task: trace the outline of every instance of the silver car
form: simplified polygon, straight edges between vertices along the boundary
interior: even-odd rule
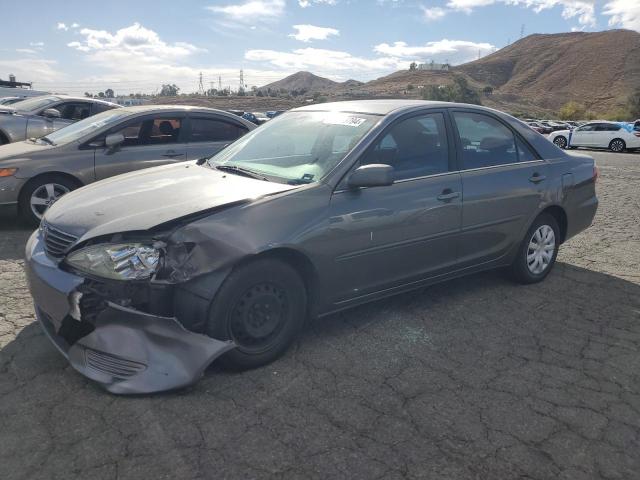
[[[31,223],[37,223],[50,205],[65,193],[90,183],[130,171],[213,155],[257,126],[250,122],[225,111],[185,106],[138,106],[110,110],[80,121],[43,137],[6,145],[0,147],[0,205],[17,205],[20,215]]]
[[[13,104],[0,106],[0,145],[46,135],[77,121],[107,110],[121,107],[116,104],[92,98],[53,95],[49,96],[40,96],[20,101]]]

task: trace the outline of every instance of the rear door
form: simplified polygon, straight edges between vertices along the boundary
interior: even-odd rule
[[[577,128],[571,131],[569,144],[572,146],[592,146],[594,143],[594,139],[596,124],[587,124]]]
[[[451,147],[453,138],[447,128],[446,111],[429,111],[398,120],[387,129],[354,167],[369,164],[387,164],[394,167],[396,179],[393,185],[352,190],[345,184],[338,187],[331,199],[329,221],[328,250],[335,256],[331,259],[334,272],[329,286],[333,300],[337,303],[433,276],[454,268],[456,261],[456,244],[461,222],[461,175],[453,167],[455,160]],[[343,148],[341,138],[334,140],[336,150]]]
[[[452,114],[458,145],[458,161],[461,171],[463,193],[462,226],[458,251],[459,267],[464,268],[499,260],[507,254],[514,245],[520,243],[523,229],[530,221],[542,202],[547,183],[547,165],[519,135],[497,117],[488,113],[454,109]]]
[[[110,149],[102,146],[95,149],[95,173],[98,180],[135,170],[179,162],[186,160],[186,145],[183,130],[185,119],[184,114],[164,114],[150,115],[129,120],[87,143],[97,144],[104,143],[105,136],[115,133],[122,133],[126,139],[122,145],[114,149]]]
[[[614,138],[618,138],[620,136],[619,131],[623,128],[619,125],[606,123],[601,123],[596,126],[597,143],[594,146],[605,148],[608,148],[610,143]]]
[[[215,154],[237,139],[246,134],[249,130],[239,122],[218,115],[194,114],[189,116],[188,122],[189,126],[188,131],[186,151],[188,160],[193,160],[214,155]]]

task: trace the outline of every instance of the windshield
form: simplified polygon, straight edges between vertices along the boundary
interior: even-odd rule
[[[56,97],[46,96],[48,97],[37,97],[24,100],[14,103],[12,106],[17,110],[26,112],[38,110],[60,100],[60,98]]]
[[[236,167],[263,175],[268,178],[292,184],[317,182],[334,168],[371,128],[376,124],[380,117],[374,115],[334,112],[305,112],[299,111],[284,114],[246,135],[226,149],[209,159],[209,165],[213,167]]]
[[[131,112],[121,109],[109,110],[76,122],[49,134],[44,138],[45,142],[56,145],[61,145],[69,143],[84,137],[103,127],[115,124],[119,122],[124,118],[132,114]]]

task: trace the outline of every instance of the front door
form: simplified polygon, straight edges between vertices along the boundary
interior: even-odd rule
[[[459,267],[464,268],[499,260],[506,255],[515,244],[520,244],[523,232],[542,202],[547,183],[547,164],[535,154],[529,145],[496,117],[486,114],[460,110],[453,110],[452,115],[457,132],[458,150],[458,162],[461,168],[463,195],[462,224],[458,253]]]
[[[94,139],[91,143],[104,143],[104,138],[108,135],[116,133],[122,133],[126,139],[123,144],[115,148],[99,147],[95,148],[95,175],[97,180],[132,171],[186,160],[186,144],[183,139],[182,126],[184,119],[183,115],[161,114],[128,120],[124,125],[120,125],[101,135],[98,139]]]
[[[333,194],[330,205],[328,238],[331,243],[333,276],[330,286],[332,301],[339,303],[378,291],[421,280],[454,268],[456,261],[456,241],[460,228],[462,205],[460,174],[449,168],[454,159],[449,148],[452,143],[446,129],[445,112],[422,113],[399,120],[383,133],[380,139],[363,156],[359,164],[387,164],[394,167],[396,178],[394,185],[353,190],[343,185]]]

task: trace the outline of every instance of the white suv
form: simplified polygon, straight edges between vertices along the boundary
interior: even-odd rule
[[[632,124],[627,124],[619,122],[599,121],[593,121],[572,130],[562,130],[553,132],[549,135],[548,139],[561,148],[574,148],[579,147],[602,148],[606,148],[614,152],[622,152],[627,149],[631,150],[640,148],[640,131],[634,129]]]

